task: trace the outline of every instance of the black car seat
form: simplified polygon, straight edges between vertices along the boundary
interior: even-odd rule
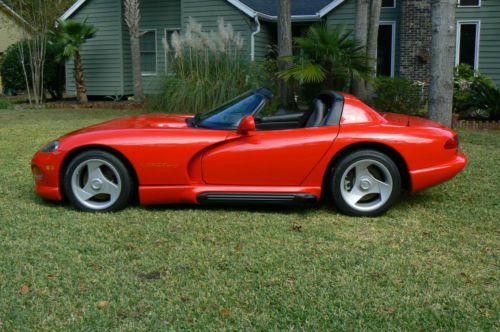
[[[309,127],[316,127],[320,125],[324,117],[325,109],[325,104],[319,99],[315,99],[313,102],[313,110],[305,126],[306,128]]]

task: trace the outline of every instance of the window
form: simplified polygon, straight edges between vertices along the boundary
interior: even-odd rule
[[[174,56],[175,52],[173,49],[172,44],[172,36],[175,32],[180,33],[180,28],[176,28],[172,29],[170,28],[166,28],[164,32],[164,41],[167,41],[168,45],[168,49],[165,49],[165,72],[169,74],[169,60]]]
[[[459,7],[480,7],[481,5],[481,0],[459,0]]]
[[[474,69],[478,69],[479,42],[480,30],[480,21],[459,21],[457,24],[457,43],[455,63],[456,65],[461,64],[468,64],[474,68]]]
[[[381,7],[384,8],[396,8],[396,0],[382,0],[382,4]]]
[[[157,63],[156,30],[149,30],[147,31],[143,31],[143,34],[140,39],[141,66],[142,74],[145,75],[155,75],[157,72]]]
[[[377,57],[377,75],[387,76],[394,77],[395,45],[395,22],[381,22],[379,28],[378,36]]]

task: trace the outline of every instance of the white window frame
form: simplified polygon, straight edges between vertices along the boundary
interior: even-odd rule
[[[481,20],[458,20],[456,28],[456,39],[455,62],[456,67],[460,60],[460,51],[461,29],[461,25],[466,24],[476,24],[476,39],[474,57],[474,69],[477,70],[479,69],[479,58],[480,42]]]
[[[390,77],[394,77],[395,75],[395,58],[396,38],[396,21],[380,21],[378,26],[385,25],[389,25],[392,27],[391,36],[391,64]]]
[[[478,0],[478,5],[461,5],[461,0],[458,0],[458,7],[461,8],[480,8],[481,6],[481,0]]]
[[[173,73],[168,73],[168,54],[167,50],[164,49],[164,68],[165,74],[173,75],[171,74]],[[179,33],[181,33],[181,29],[180,27],[178,28],[164,28],[164,37],[168,42],[167,37],[167,33],[169,32],[176,31]],[[168,46],[171,47],[171,45]]]
[[[158,41],[157,36],[158,38],[157,29],[150,29],[144,28],[146,29],[140,29],[140,33],[154,32],[155,36],[155,72],[144,72],[141,67],[141,76],[146,77],[152,76],[156,76],[158,73]]]
[[[394,0],[394,6],[390,7],[385,6],[381,6],[381,8],[383,8],[392,9],[397,8],[397,0]]]

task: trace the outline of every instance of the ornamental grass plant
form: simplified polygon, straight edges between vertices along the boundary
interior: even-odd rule
[[[256,78],[255,70],[246,58],[245,49],[245,42],[240,33],[236,33],[230,23],[226,23],[222,18],[217,19],[218,27],[216,31],[205,32],[201,24],[191,18],[184,32],[180,33],[175,32],[171,35],[170,40],[164,39],[162,43],[166,54],[167,62],[167,71],[159,80],[159,94],[150,97],[153,108],[170,113],[198,113],[208,110],[229,100],[249,89],[258,85]]]

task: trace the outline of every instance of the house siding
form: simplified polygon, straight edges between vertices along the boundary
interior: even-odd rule
[[[267,22],[261,22],[261,30],[255,37],[255,61],[258,62],[264,61],[269,51],[269,46],[277,43],[276,38],[276,24],[271,23]]]
[[[341,4],[331,11],[326,17],[326,24],[331,27],[336,26],[343,26],[345,29],[352,30],[355,28],[356,14],[356,0],[346,0]]]
[[[8,47],[24,38],[29,34],[20,23],[9,14],[0,6],[0,54],[6,51]]]
[[[92,39],[88,40],[81,48],[81,53],[85,79],[87,83],[87,94],[91,96],[123,95],[123,69],[122,46],[122,32],[121,25],[122,17],[120,7],[121,0],[88,0],[70,19],[81,21],[86,19],[88,24],[94,25],[98,30],[96,36]],[[75,85],[73,75],[73,61],[69,60],[66,64],[66,91],[71,95],[75,95]]]
[[[456,15],[457,20],[481,20],[479,51],[479,65],[478,70],[482,73],[488,76],[500,87],[500,62],[499,58],[500,50],[500,1],[496,0],[482,0],[480,8],[468,7],[458,7]]]
[[[156,50],[157,70],[156,75],[142,76],[143,84],[143,89],[145,94],[151,94],[156,92],[161,75],[166,72],[166,56],[162,41],[165,35],[165,29],[181,29],[181,0],[158,0],[154,1],[141,1],[140,7],[141,15],[140,30],[156,30]],[[129,31],[125,22],[122,22],[123,38],[123,50],[124,78],[124,90],[125,94],[133,94],[133,78]]]
[[[229,3],[225,0],[206,0],[202,1],[196,0],[182,0],[181,6],[182,20],[182,27],[185,28],[191,16],[193,18],[202,25],[204,31],[217,30],[218,28],[217,22],[218,18],[223,18],[226,24],[229,23],[233,26],[235,32],[239,32],[244,41],[244,46],[242,52],[250,58],[250,54],[251,48],[250,44],[251,34],[253,30],[254,22],[245,14]]]

